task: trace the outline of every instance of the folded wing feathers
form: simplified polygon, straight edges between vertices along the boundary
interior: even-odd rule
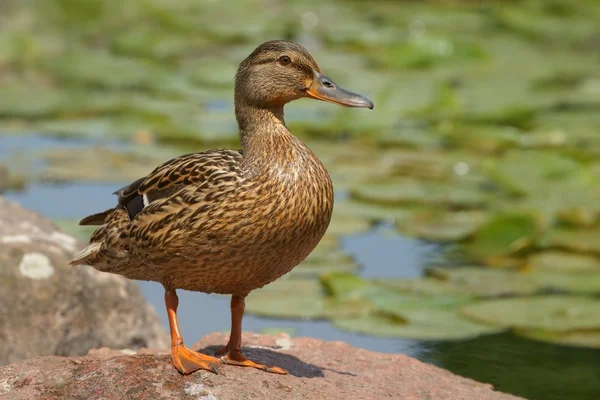
[[[90,256],[97,253],[100,249],[102,244],[101,242],[95,242],[97,243],[92,243],[87,246],[78,253],[69,263],[69,265],[81,265],[85,264],[85,260]]]

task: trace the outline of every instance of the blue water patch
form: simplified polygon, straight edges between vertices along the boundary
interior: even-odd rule
[[[112,195],[113,192],[126,184],[126,182],[118,182],[114,183],[99,183],[91,184],[87,183],[61,184],[57,185],[35,184],[29,185],[21,192],[6,192],[4,196],[19,203],[24,207],[37,212],[51,219],[80,219],[88,215],[108,209],[116,204],[116,196]]]

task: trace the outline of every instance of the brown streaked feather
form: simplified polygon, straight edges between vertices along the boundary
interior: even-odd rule
[[[120,205],[125,205],[132,201],[136,196],[148,195],[149,199],[156,200],[164,196],[170,195],[183,187],[209,180],[212,170],[223,169],[224,165],[227,169],[240,169],[237,165],[242,157],[242,150],[216,149],[203,152],[187,154],[174,158],[157,167],[148,175],[117,191]]]

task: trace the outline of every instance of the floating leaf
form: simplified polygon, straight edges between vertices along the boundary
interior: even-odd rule
[[[600,230],[596,229],[573,229],[557,228],[548,232],[544,239],[545,244],[549,246],[573,251],[589,253],[600,253]]]
[[[539,329],[557,332],[565,332],[575,330],[600,329],[600,299],[572,296],[539,296],[535,297],[522,297],[518,298],[489,300],[461,307],[461,314],[479,322],[498,327],[529,329]]]
[[[476,233],[473,238],[465,247],[469,255],[478,260],[488,260],[492,258],[511,254],[531,246],[536,238],[538,231],[536,220],[532,214],[504,213],[490,218]]]
[[[600,199],[600,193],[595,189],[598,183],[596,178],[579,162],[555,152],[543,151],[520,151],[514,150],[509,152],[500,160],[496,162],[490,162],[489,175],[496,184],[504,188],[507,192],[519,197],[505,204],[505,208],[513,208],[517,207],[534,212],[550,224],[560,218],[565,221],[588,224],[593,220],[600,210],[598,203]]]
[[[434,205],[458,208],[474,208],[484,206],[487,200],[486,195],[471,185],[462,185],[458,186],[452,182],[422,182],[411,179],[401,179],[387,182],[381,182],[364,184],[352,189],[350,193],[352,197],[364,201],[378,203],[384,205]]]
[[[375,205],[370,203],[352,200],[348,201],[335,202],[334,211],[340,218],[353,218],[357,217],[364,218],[374,222],[386,221],[387,222],[401,221],[410,218],[414,212],[414,210],[410,208],[403,208],[396,206]]]
[[[462,295],[422,296],[398,291],[392,286],[381,285],[349,274],[337,274],[322,278],[324,284],[335,297],[345,302],[349,299],[356,304],[361,304],[360,300],[367,300],[371,307],[366,306],[362,308],[362,314],[343,313],[333,312],[334,324],[343,329],[364,333],[387,336],[429,339],[454,339],[472,337],[499,330],[474,323],[457,315],[458,307],[470,301],[470,297]],[[344,306],[339,308],[344,311]]]
[[[376,290],[365,291],[365,296],[375,305],[378,310],[401,317],[406,317],[403,313],[407,310],[424,308],[455,309],[459,306],[469,302],[472,298],[468,295],[463,294],[457,295],[448,295],[426,296],[403,293],[399,291],[388,288],[381,287]]]
[[[600,273],[600,261],[597,257],[590,255],[567,253],[569,252],[548,250],[543,252],[537,253],[530,256],[528,262],[530,267],[535,271],[544,272],[551,272],[574,273],[593,272]]]
[[[324,286],[329,294],[339,300],[343,300],[361,298],[365,297],[366,291],[372,288],[372,284],[368,281],[356,275],[347,273],[337,273],[326,275],[321,277],[321,282]]]
[[[409,279],[390,279],[380,280],[376,279],[375,282],[382,286],[394,289],[401,293],[424,296],[440,296],[463,295],[465,294],[464,288],[456,286],[451,282],[433,278],[413,278]]]
[[[327,231],[330,234],[338,236],[354,234],[366,232],[371,228],[372,223],[366,218],[354,216],[343,216],[336,212],[336,207],[334,207],[332,219]]]
[[[334,318],[332,322],[337,327],[343,330],[365,334],[388,337],[397,337],[421,340],[457,340],[473,338],[478,336],[500,332],[502,328],[495,328],[475,323],[458,315],[455,310],[424,308],[419,309],[403,310],[402,314],[406,318],[401,318],[395,315],[383,314],[376,314],[359,318]]]
[[[68,82],[76,83],[82,86],[90,86],[114,88],[131,88],[154,89],[165,88],[171,80],[176,79],[176,75],[171,75],[167,70],[149,62],[137,60],[130,58],[116,56],[104,51],[82,51],[65,54],[60,58],[47,61],[45,65],[48,71],[58,78]]]
[[[347,273],[357,272],[360,266],[353,260],[352,256],[337,249],[331,249],[320,247],[324,250],[319,250],[318,246],[303,262],[292,270],[290,274],[295,277],[298,276],[317,276],[325,274],[348,272]]]
[[[533,340],[571,346],[600,348],[600,330],[588,330],[559,332],[539,330],[514,329],[516,334]]]
[[[142,151],[119,151],[104,147],[94,147],[92,148],[76,149],[72,152],[65,148],[45,150],[41,155],[46,165],[41,175],[43,180],[64,182],[69,181],[97,181],[112,182],[126,180],[134,180],[147,174],[154,169],[156,165],[160,164],[169,158],[169,152],[160,151],[156,148],[144,147]]]
[[[60,112],[66,101],[66,94],[62,91],[37,86],[33,87],[21,85],[0,86],[2,93],[0,97],[0,117],[7,117],[12,118],[16,117],[31,118],[38,118],[44,116],[53,116]]]
[[[408,220],[400,221],[396,224],[401,231],[420,238],[437,241],[452,242],[463,240],[473,235],[484,222],[488,214],[482,211],[464,211],[450,212],[433,209],[414,213],[413,217]]]
[[[413,35],[409,41],[402,41],[386,46],[385,51],[372,51],[367,53],[376,66],[384,66],[394,68],[421,69],[433,67],[442,64],[475,59],[475,60],[485,58],[485,51],[476,44],[462,41],[454,41],[444,37],[436,37],[428,35]]]
[[[576,274],[567,272],[565,273],[547,271],[549,272],[543,272],[533,271],[530,276],[540,289],[557,291],[584,294],[600,294],[600,273],[580,273]]]
[[[247,298],[246,311],[253,314],[268,317],[300,319],[306,319],[325,318],[330,316],[330,311],[328,308],[328,301],[323,295],[323,291],[321,285],[318,280],[302,279],[282,278],[258,290],[253,291]]]
[[[469,294],[477,296],[490,297],[509,295],[514,295],[533,294],[538,288],[538,284],[527,274],[506,270],[502,270],[479,267],[463,267],[461,268],[435,268],[428,271],[428,275],[432,276],[445,282],[454,288],[461,291],[465,294]]]
[[[538,151],[520,151],[514,150],[506,153],[504,157],[496,163],[490,173],[497,182],[503,185],[512,192],[520,194],[526,194],[537,191],[542,183],[558,183],[579,177],[584,171],[582,165],[569,158],[553,153]]]

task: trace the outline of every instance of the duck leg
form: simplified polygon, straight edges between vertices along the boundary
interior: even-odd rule
[[[171,335],[172,342],[171,355],[172,362],[176,369],[182,374],[188,374],[200,369],[208,370],[217,373],[217,366],[222,362],[217,358],[202,354],[191,350],[184,346],[183,338],[180,333],[177,317],[178,297],[175,290],[166,290],[165,295],[165,301],[167,309]]]
[[[281,374],[288,374],[284,369],[277,367],[259,364],[245,358],[241,351],[242,320],[245,307],[245,296],[239,296],[233,295],[231,301],[231,316],[232,322],[230,338],[228,344],[224,347],[216,352],[215,356],[222,356],[220,360],[229,365],[234,365],[238,366],[251,367],[263,370],[267,372]]]

